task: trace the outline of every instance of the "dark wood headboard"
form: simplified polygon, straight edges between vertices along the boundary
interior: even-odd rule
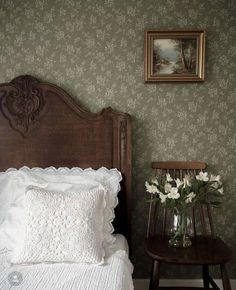
[[[121,172],[123,176],[122,189],[119,195],[119,204],[116,210],[116,217],[114,223],[115,231],[124,234],[130,241],[130,209],[131,187],[131,120],[129,114],[113,111],[111,107],[104,109],[98,114],[88,112],[81,108],[72,97],[59,87],[53,84],[41,82],[32,76],[27,75],[17,77],[9,83],[0,84],[0,172],[12,167],[19,168],[25,165],[31,167],[40,167],[44,168],[49,166],[60,167],[79,167],[84,168],[91,167],[95,169],[104,166],[108,168],[118,168]]]

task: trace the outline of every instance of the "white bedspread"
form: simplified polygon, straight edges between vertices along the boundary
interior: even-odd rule
[[[133,267],[128,258],[128,251],[126,239],[121,235],[116,235],[116,246],[113,252],[108,255],[103,265],[59,264],[41,264],[26,266],[9,266],[6,261],[8,252],[3,250],[0,254],[0,289],[3,290],[13,289],[22,290],[79,290],[132,290],[133,288],[132,276]]]

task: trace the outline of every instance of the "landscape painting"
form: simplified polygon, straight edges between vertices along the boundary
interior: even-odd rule
[[[205,32],[203,31],[170,32],[148,31],[146,35],[145,43],[146,47],[145,54],[146,52],[145,63],[145,82],[166,81],[204,81],[204,64],[205,42]]]
[[[196,74],[197,46],[196,39],[155,39],[153,43],[153,75],[164,74],[187,74],[185,73]]]

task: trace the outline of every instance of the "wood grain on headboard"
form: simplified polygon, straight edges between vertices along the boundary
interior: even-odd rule
[[[25,75],[17,77],[9,83],[0,85],[0,172],[12,167],[19,168],[24,165],[31,167],[40,167],[44,168],[49,166],[60,167],[79,167],[84,168],[91,167],[95,169],[104,166],[108,168],[117,168],[121,171],[123,176],[122,189],[119,195],[119,204],[116,210],[116,217],[114,224],[116,231],[125,235],[130,241],[130,209],[131,187],[131,120],[129,115],[125,113],[117,112],[109,108],[104,109],[98,114],[88,112],[81,108],[73,98],[58,86],[48,83],[41,82],[32,76]]]

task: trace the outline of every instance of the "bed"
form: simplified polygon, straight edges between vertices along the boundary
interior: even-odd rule
[[[121,188],[118,194],[119,202],[115,209],[115,217],[113,223],[115,231],[115,244],[112,250],[105,255],[104,263],[98,265],[70,263],[39,263],[31,265],[11,265],[7,262],[8,250],[4,248],[0,249],[0,259],[1,263],[0,276],[0,289],[9,289],[13,285],[17,285],[18,289],[79,289],[88,290],[92,289],[111,290],[133,289],[132,278],[132,265],[129,259],[130,232],[131,172],[131,120],[128,114],[114,111],[109,107],[97,114],[88,112],[81,108],[73,98],[61,88],[53,84],[42,82],[31,76],[25,75],[16,78],[9,83],[0,84],[0,171],[4,172],[10,168],[20,169],[24,166],[28,168],[81,168],[81,170],[88,168],[98,169],[104,167],[108,169],[117,168],[122,174]]]

